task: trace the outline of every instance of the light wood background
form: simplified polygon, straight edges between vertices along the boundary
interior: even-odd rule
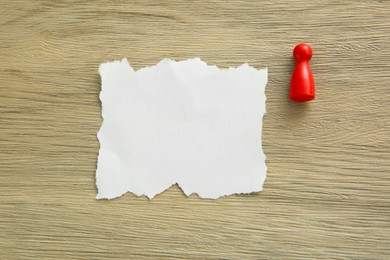
[[[224,1],[58,1],[1,1],[0,10],[0,259],[352,259],[390,259],[390,1]],[[236,66],[246,62],[256,67],[269,67],[269,83],[267,87],[267,114],[264,120],[263,146],[267,157],[268,173],[264,192],[246,196],[231,196],[216,200],[201,200],[197,196],[185,197],[177,186],[151,200],[128,194],[112,201],[96,201],[95,172],[99,145],[96,134],[102,123],[99,98],[100,80],[97,70],[100,63],[126,57],[135,68],[152,65],[167,57],[179,60],[196,57],[222,67]],[[288,100],[289,83],[294,65],[291,53],[294,46],[302,41],[311,44],[315,53],[311,64],[317,87],[317,99],[307,104],[296,104]]]

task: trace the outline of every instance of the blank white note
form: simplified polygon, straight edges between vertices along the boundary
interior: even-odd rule
[[[96,182],[98,190],[97,199],[110,199],[118,197],[128,192],[152,198],[177,183],[186,195],[196,193],[202,198],[216,198],[237,193],[249,193],[261,191],[266,175],[265,155],[262,150],[262,121],[265,110],[265,89],[267,81],[267,69],[258,70],[246,64],[236,68],[222,69],[209,65],[197,58],[178,62],[167,59],[160,61],[157,65],[134,71],[126,59],[102,64],[99,69],[102,83],[102,89],[100,94],[103,122],[98,135],[100,146],[96,176]]]

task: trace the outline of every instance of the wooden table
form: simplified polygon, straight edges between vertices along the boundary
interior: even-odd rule
[[[390,259],[390,1],[185,1],[134,1],[130,3],[115,3],[99,1],[26,1],[2,1],[0,21],[0,243],[1,259],[315,259]],[[194,195],[186,198],[176,185],[152,200],[128,194],[112,201],[96,201],[95,172],[99,145],[96,134],[102,122],[99,98],[100,80],[97,70],[100,63],[120,59],[126,56],[135,68],[152,65],[166,57],[179,60],[196,57],[222,67],[236,66],[246,62],[256,67],[268,67],[267,113],[264,119],[263,138],[264,151],[267,156],[268,174],[263,193],[250,195],[235,195],[216,200],[203,200]],[[317,85],[317,100],[307,104],[292,103],[288,98],[289,83],[294,64],[291,54],[293,47],[302,41],[311,44],[315,52],[311,65]]]

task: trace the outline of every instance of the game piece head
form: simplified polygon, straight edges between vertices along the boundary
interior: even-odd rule
[[[308,61],[311,59],[313,52],[312,53],[312,48],[308,45],[304,43],[301,43],[294,48],[293,54],[294,58],[297,62],[304,61]]]

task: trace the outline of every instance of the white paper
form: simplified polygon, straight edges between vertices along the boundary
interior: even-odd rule
[[[151,67],[145,67],[135,72],[126,59],[102,64],[99,69],[102,83],[102,90],[100,94],[103,122],[98,135],[100,146],[96,176],[96,182],[98,190],[97,199],[112,199],[129,192],[151,198],[177,183],[187,196],[195,192],[202,198],[216,198],[237,193],[249,193],[261,191],[266,175],[265,155],[262,150],[262,119],[265,112],[265,88],[267,81],[267,69],[258,70],[245,63],[237,68],[221,69],[215,66],[209,66],[198,58],[178,62],[166,59]]]

